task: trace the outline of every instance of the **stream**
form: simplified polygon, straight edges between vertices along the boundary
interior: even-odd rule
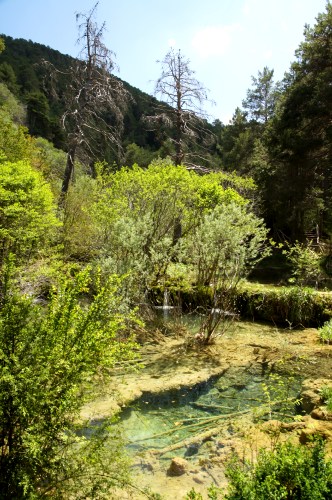
[[[296,403],[303,380],[323,378],[331,373],[332,359],[329,346],[321,345],[317,340],[317,329],[296,330],[280,329],[270,324],[236,321],[211,346],[193,349],[188,342],[197,331],[197,322],[193,316],[172,318],[172,309],[160,311],[165,318],[158,326],[158,337],[142,344],[143,369],[133,373],[123,372],[116,375],[106,394],[86,409],[85,416],[95,418],[98,422],[111,413],[112,401],[117,393],[121,433],[132,461],[132,476],[136,485],[160,494],[162,499],[183,499],[192,487],[206,498],[206,488],[212,484],[224,487],[227,483],[224,473],[224,466],[227,460],[234,452],[251,457],[254,450],[271,446],[271,436],[264,431],[266,423],[280,421],[293,428],[294,416],[301,413],[301,406]],[[168,471],[171,461],[175,456],[187,460],[187,472],[178,477],[170,477]],[[144,499],[137,492],[130,496],[121,498]],[[206,431],[212,428],[217,430],[206,436]],[[190,334],[182,328],[190,325]],[[281,439],[287,439],[287,432],[281,435]]]
[[[240,366],[227,366],[222,375],[212,375],[206,380],[187,386],[183,377],[183,384],[178,388],[166,389],[158,392],[143,390],[142,395],[128,404],[120,414],[121,420],[122,432],[127,442],[127,448],[132,456],[153,450],[163,450],[183,440],[189,439],[219,422],[219,416],[227,422],[227,415],[233,416],[250,413],[258,420],[264,421],[273,417],[288,422],[300,409],[294,402],[299,395],[302,377],[298,374],[292,376],[275,365],[271,366],[268,361],[263,359],[255,363],[251,361]],[[177,448],[176,455],[188,459],[207,455],[200,442]],[[197,332],[198,318],[191,315],[187,317],[176,317],[174,320],[178,329],[179,322],[189,328],[193,335]],[[160,309],[168,329],[172,329],[172,309]],[[174,455],[174,450],[160,454],[160,460],[167,461]],[[275,328],[264,325],[264,330],[275,335]],[[231,424],[226,432],[232,436]]]
[[[230,368],[222,377],[213,377],[208,381],[197,384],[192,387],[166,391],[158,394],[152,393],[144,393],[138,400],[134,401],[121,412],[121,419],[124,437],[128,442],[127,448],[134,454],[154,449],[162,449],[180,441],[189,438],[217,420],[219,416],[240,415],[250,410],[260,419],[265,420],[272,416],[281,420],[290,420],[298,410],[294,402],[299,393],[301,382],[300,377],[294,378],[287,377],[286,381],[278,374],[261,375],[244,370],[242,374]],[[177,449],[177,456],[188,458],[199,453],[199,444],[194,444]],[[172,452],[162,454],[162,460],[167,460],[172,456]]]

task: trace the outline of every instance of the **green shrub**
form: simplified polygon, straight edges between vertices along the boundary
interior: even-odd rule
[[[332,412],[332,387],[328,386],[323,386],[321,389],[321,396],[328,410],[328,411]]]
[[[320,262],[322,258],[321,252],[314,248],[312,244],[307,244],[305,245],[297,242],[296,244],[283,252],[286,256],[292,267],[292,277],[288,280],[291,283],[302,286],[315,286],[316,289],[322,277],[322,271],[320,266]]]
[[[234,459],[228,466],[226,474],[230,481],[228,494],[224,498],[228,500],[280,500],[284,499],[291,500],[326,500],[331,499],[332,483],[332,461],[326,461],[324,457],[324,445],[322,441],[317,441],[309,446],[295,445],[288,442],[280,445],[273,451],[260,450],[256,465],[251,462],[240,463],[238,459]]]
[[[73,280],[65,279],[50,295],[47,306],[34,302],[33,297],[20,294],[15,283],[13,266],[11,262],[0,276],[2,283],[2,294],[0,304],[0,499],[43,499],[56,491],[56,498],[97,498],[100,491],[108,491],[114,486],[127,482],[127,461],[122,452],[122,442],[118,440],[118,434],[106,420],[104,425],[96,426],[93,421],[83,422],[80,415],[81,407],[96,396],[97,387],[110,376],[114,365],[136,357],[136,347],[129,335],[136,320],[129,310],[122,314],[121,280],[114,276],[97,290],[89,304],[84,299],[90,288],[92,278],[89,269],[79,272]]]
[[[324,327],[319,328],[318,331],[319,338],[321,342],[329,344],[332,343],[332,320],[328,320],[330,321],[325,322],[323,326]]]
[[[60,224],[56,217],[53,197],[50,187],[43,179],[40,173],[25,161],[12,162],[0,160],[0,168],[1,172],[0,181],[0,238],[1,242],[0,261],[3,262],[10,253],[15,254],[17,261],[29,259],[32,255],[39,254],[47,247],[54,237],[56,229]]]
[[[218,488],[213,485],[212,485],[208,488],[207,493],[207,498],[211,500],[217,500],[223,498],[219,495],[221,495],[221,489]],[[192,488],[187,495],[185,500],[203,500],[203,496],[199,493],[196,492],[194,488]]]

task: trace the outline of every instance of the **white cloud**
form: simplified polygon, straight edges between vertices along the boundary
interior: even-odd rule
[[[263,57],[266,59],[272,59],[273,55],[273,51],[271,50],[267,50],[263,52]]]
[[[170,38],[168,41],[168,46],[171,47],[175,47],[176,45],[176,40],[174,38]]]
[[[233,24],[235,25],[221,26],[207,26],[196,32],[192,39],[192,46],[197,52],[199,56],[206,58],[212,56],[219,56],[225,54],[231,45],[233,34],[240,29],[240,24]]]

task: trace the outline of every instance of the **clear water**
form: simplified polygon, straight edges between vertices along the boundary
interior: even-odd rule
[[[301,381],[299,377],[295,378],[287,374],[267,372],[260,362],[255,366],[236,368],[229,368],[223,376],[212,378],[206,382],[190,387],[155,394],[147,393],[124,409],[120,417],[124,436],[128,443],[128,450],[135,455],[151,449],[162,449],[218,425],[221,421],[215,420],[218,416],[252,411],[257,419],[270,419],[289,420],[297,413],[298,408],[294,402],[300,391]],[[200,319],[197,315],[181,316],[176,308],[159,308],[159,314],[168,331],[172,331],[172,322],[185,325],[195,334],[198,330]],[[194,446],[177,449],[177,455],[186,457],[196,454],[199,450]],[[269,328],[270,335],[273,328]],[[252,323],[251,328],[256,328]],[[166,453],[163,458],[168,458]]]
[[[122,412],[121,418],[124,436],[128,441],[128,449],[134,454],[151,449],[162,449],[205,430],[219,424],[214,417],[253,410],[259,419],[276,418],[284,421],[296,413],[294,398],[299,393],[300,381],[288,378],[287,386],[278,374],[268,377],[244,373],[240,377],[238,372],[229,370],[225,375],[205,383],[199,384],[191,388],[155,394],[145,394],[138,400],[134,402]],[[186,457],[198,453],[194,446],[181,449],[177,453]],[[282,403],[274,404],[278,400],[282,400]]]

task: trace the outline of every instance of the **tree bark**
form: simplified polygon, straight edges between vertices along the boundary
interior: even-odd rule
[[[61,192],[63,196],[67,193],[69,188],[70,182],[72,178],[74,170],[74,161],[76,149],[76,147],[71,147],[73,148],[70,148],[67,154],[66,168],[65,169],[62,185]]]

